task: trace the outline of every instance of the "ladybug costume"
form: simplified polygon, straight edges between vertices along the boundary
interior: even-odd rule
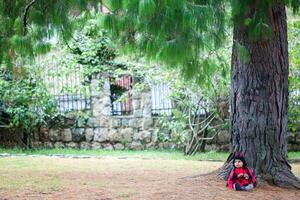
[[[235,156],[233,160],[233,164],[234,168],[231,171],[227,181],[228,187],[230,189],[239,190],[243,191],[244,190],[249,190],[254,189],[252,188],[256,186],[256,179],[251,169],[247,167],[246,161],[245,161],[244,157],[240,154],[239,154]],[[242,167],[237,168],[234,166],[235,160],[239,160],[242,161],[243,165]],[[239,174],[243,174],[242,176],[238,176]]]

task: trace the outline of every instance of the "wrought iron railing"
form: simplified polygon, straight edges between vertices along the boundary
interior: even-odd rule
[[[170,99],[171,92],[169,86],[165,83],[158,83],[160,84],[155,84],[151,85],[151,90],[152,108],[152,115],[155,116],[163,116],[161,115],[171,116],[172,114],[172,106],[171,97]]]

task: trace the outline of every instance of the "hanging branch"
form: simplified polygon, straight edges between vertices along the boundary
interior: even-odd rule
[[[34,0],[33,0],[27,4],[24,9],[24,11],[22,15],[23,27],[23,35],[25,36],[27,33],[27,19],[30,7],[32,7],[36,1]]]

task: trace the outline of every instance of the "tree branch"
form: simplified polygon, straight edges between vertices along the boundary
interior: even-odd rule
[[[30,6],[31,8],[34,4],[35,2],[36,4],[36,0],[33,0],[31,1],[25,6],[24,11],[22,15],[23,27],[24,25],[23,30],[23,35],[26,35],[27,33],[26,34],[27,30],[27,17],[29,12]]]

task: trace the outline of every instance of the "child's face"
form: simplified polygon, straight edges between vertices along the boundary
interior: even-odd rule
[[[234,163],[234,165],[236,168],[240,168],[243,167],[243,162],[241,161],[242,160],[236,159]]]

